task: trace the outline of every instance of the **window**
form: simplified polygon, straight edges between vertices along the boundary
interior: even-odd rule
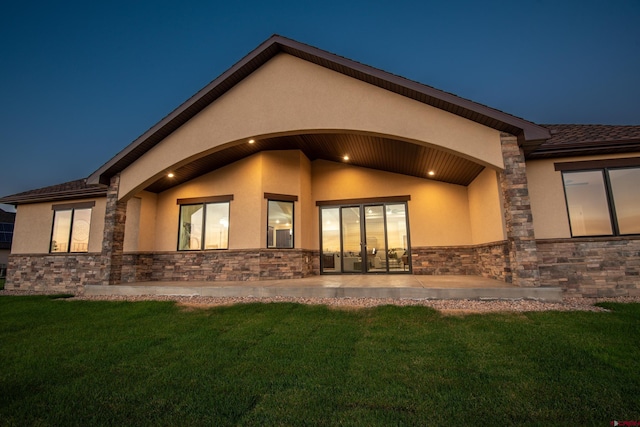
[[[577,171],[563,171],[563,180],[572,237],[640,234],[640,198],[638,191],[640,187],[640,167],[609,168]]]
[[[609,177],[615,208],[617,227],[620,234],[640,234],[640,168],[624,168],[622,169],[613,169],[609,170]]]
[[[268,200],[268,213],[267,236],[267,248],[294,248],[293,221],[294,201],[288,201]]]
[[[53,205],[54,215],[50,251],[52,253],[84,252],[88,252],[88,248],[92,208],[95,202],[67,205]]]
[[[14,224],[12,223],[0,223],[0,243],[11,243],[12,241],[12,237],[14,228]]]
[[[197,250],[220,249],[228,249],[229,231],[229,210],[230,204],[228,200],[223,202],[188,204],[180,206],[180,223],[178,250]]]

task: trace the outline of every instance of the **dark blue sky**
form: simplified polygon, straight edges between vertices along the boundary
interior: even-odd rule
[[[128,144],[274,33],[288,37],[490,106],[537,123],[640,124],[640,0],[424,1],[273,1],[269,2],[233,1],[64,1],[56,2],[24,0],[4,3],[0,15],[0,196],[86,177]]]

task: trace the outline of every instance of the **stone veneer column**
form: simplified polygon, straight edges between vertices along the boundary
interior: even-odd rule
[[[123,256],[123,250],[125,226],[126,214],[126,202],[118,200],[120,177],[119,173],[111,178],[107,193],[106,208],[103,239],[101,257],[102,255],[102,285],[113,285],[121,283]]]
[[[517,141],[517,137],[502,132],[501,137],[501,144],[505,170],[499,174],[500,186],[502,193],[509,259],[509,266],[512,283],[518,286],[540,286],[540,274],[538,264],[537,248],[535,239],[526,172],[524,154]]]

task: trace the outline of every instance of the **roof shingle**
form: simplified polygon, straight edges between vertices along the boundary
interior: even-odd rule
[[[543,126],[549,129],[552,137],[532,153],[527,156],[528,159],[558,157],[572,155],[607,154],[640,151],[640,125],[605,125],[583,124],[547,124]]]
[[[40,188],[0,198],[0,203],[11,204],[15,204],[33,203],[45,201],[54,201],[76,199],[83,197],[99,197],[106,196],[106,186],[101,184],[91,185],[87,184],[86,179],[81,179],[54,185]]]

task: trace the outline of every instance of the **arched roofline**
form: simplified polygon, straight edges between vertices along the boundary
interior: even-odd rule
[[[412,81],[322,50],[275,34],[152,127],[88,177],[87,182],[91,184],[107,184],[111,176],[119,173],[177,129],[272,58],[280,53],[286,53],[340,73],[440,109],[497,130],[515,135],[526,153],[533,151],[550,136],[548,129],[525,120],[423,84]]]

